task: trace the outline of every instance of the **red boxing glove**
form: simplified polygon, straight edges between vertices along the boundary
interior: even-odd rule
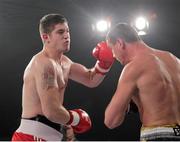
[[[89,116],[86,112],[81,109],[75,109],[73,110],[69,110],[70,118],[69,123],[68,121],[67,125],[71,125],[75,133],[83,133],[89,130],[90,129],[92,124],[91,123],[90,117]]]
[[[101,41],[103,42],[98,43],[96,47],[93,49],[92,54],[97,60],[96,64],[95,65],[96,72],[101,74],[103,75],[109,71],[114,61],[114,59],[111,48],[108,47],[106,42],[105,41]]]

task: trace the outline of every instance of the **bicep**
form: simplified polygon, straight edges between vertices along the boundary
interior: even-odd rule
[[[57,87],[57,79],[56,75],[57,76],[53,67],[51,64],[45,64],[47,65],[43,65],[43,66],[38,68],[37,72],[34,74],[36,74],[35,77],[37,90],[40,95],[43,93],[47,92],[48,90],[52,88]]]
[[[55,103],[58,99],[57,100],[58,95],[56,95],[56,93],[58,89],[57,81],[57,77],[54,69],[52,65],[50,64],[46,64],[41,66],[40,66],[37,70],[35,77],[36,82],[36,86],[37,92],[39,96],[41,103],[42,107],[45,107],[51,104],[55,101]]]

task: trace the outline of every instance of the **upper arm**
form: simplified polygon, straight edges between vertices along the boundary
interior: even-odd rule
[[[126,67],[128,68],[124,68],[120,77],[118,83],[116,91],[114,95],[114,100],[116,105],[118,105],[118,106],[121,111],[121,112],[125,112],[126,110],[126,108],[131,99],[133,94],[134,94],[136,89],[137,89],[138,70],[135,69],[137,68],[130,67]]]
[[[105,117],[105,121],[109,122],[120,123],[124,118],[125,113],[127,109],[129,103],[132,97],[132,96],[137,88],[136,82],[139,74],[137,68],[130,65],[124,68],[119,79],[116,91],[113,97],[106,110]]]
[[[43,62],[40,61],[37,63],[35,75],[36,87],[40,100],[42,109],[42,111],[46,111],[54,105],[59,105],[58,88],[57,79],[57,75],[54,68],[53,64],[48,60],[43,60]]]
[[[41,95],[45,93],[52,88],[54,88],[58,87],[57,82],[57,76],[54,68],[52,63],[51,62],[47,60],[45,63],[45,60],[42,64],[42,62],[39,62],[37,68],[36,66],[36,71],[35,75],[36,85],[39,95]]]

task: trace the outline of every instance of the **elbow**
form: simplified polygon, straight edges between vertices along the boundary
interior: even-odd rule
[[[104,122],[105,126],[110,129],[113,129],[119,126],[119,124],[120,126],[122,122],[109,121],[105,119]]]
[[[54,115],[53,111],[49,108],[47,107],[41,111],[43,111],[43,114],[48,120],[53,121]]]
[[[113,125],[112,124],[110,121],[104,120],[104,123],[106,127],[110,129],[114,129],[116,127]]]
[[[95,84],[87,86],[90,88],[94,88],[98,87],[99,84]]]
[[[109,117],[109,115],[105,117],[104,122],[105,126],[110,129],[113,129],[121,125],[124,119],[124,117]]]
[[[94,88],[98,87],[100,83],[89,83],[85,85],[90,88]]]
[[[46,110],[44,111],[43,112],[44,116],[49,120],[52,120],[53,116],[53,115],[52,111]]]

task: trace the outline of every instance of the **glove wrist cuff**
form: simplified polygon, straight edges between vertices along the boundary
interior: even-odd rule
[[[74,111],[68,110],[70,111],[68,111],[70,115],[70,119],[67,123],[67,125],[75,126],[79,124],[80,118],[78,113]]]
[[[104,75],[108,72],[109,72],[110,68],[106,69],[103,68],[99,66],[99,62],[96,62],[95,67],[96,72],[101,74]]]

